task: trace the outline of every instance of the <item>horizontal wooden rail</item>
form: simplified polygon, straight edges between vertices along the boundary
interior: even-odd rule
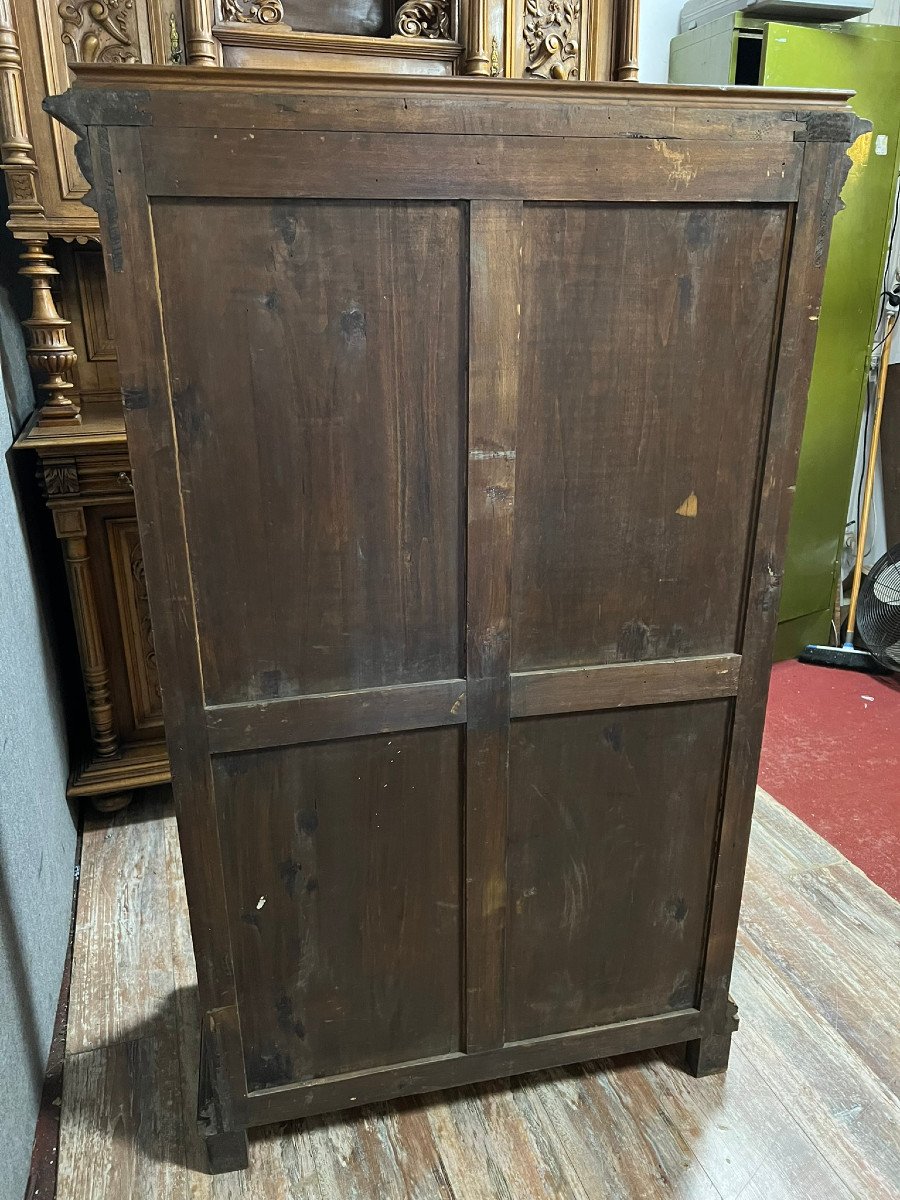
[[[692,1008],[647,1018],[637,1018],[608,1025],[558,1034],[530,1041],[520,1041],[483,1052],[449,1055],[253,1092],[241,1104],[250,1127],[295,1118],[298,1114],[309,1115],[352,1107],[362,1102],[363,1094],[367,1103],[506,1076],[514,1074],[687,1041],[699,1037],[704,1030],[704,1015]]]
[[[466,719],[466,680],[454,679],[343,692],[303,695],[273,700],[212,706],[206,708],[210,752],[214,753],[238,751],[464,723]]]
[[[591,137],[566,138],[566,172],[547,171],[548,142],[542,137],[485,135],[475,139],[455,135],[402,133],[379,134],[273,129],[158,129],[143,128],[147,193],[151,196],[262,198],[416,199],[425,200],[496,199],[537,201],[676,202],[791,202],[797,199],[804,148],[799,143],[642,139],[617,141],[614,155]],[[248,172],[243,164],[252,145],[254,169]]]
[[[737,693],[741,659],[737,653],[678,659],[666,659],[513,673],[511,679],[511,715],[517,718],[541,715],[673,703],[732,696]]]

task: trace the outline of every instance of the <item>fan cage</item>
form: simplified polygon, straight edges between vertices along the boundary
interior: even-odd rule
[[[900,670],[900,544],[888,550],[872,567],[865,578],[860,591],[857,614],[857,630],[865,647],[881,665],[894,670]]]

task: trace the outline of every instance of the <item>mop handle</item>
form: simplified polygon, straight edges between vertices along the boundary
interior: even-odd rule
[[[873,423],[871,446],[866,471],[865,489],[858,533],[855,563],[847,625],[843,649],[853,649],[857,608],[861,583],[866,540],[877,465],[881,421],[883,412],[887,373],[892,339],[898,316],[893,313],[890,318],[880,361],[876,395],[876,405]]]

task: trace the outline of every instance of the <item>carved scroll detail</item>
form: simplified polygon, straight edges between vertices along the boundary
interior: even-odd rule
[[[140,62],[139,37],[135,0],[61,0],[57,7],[63,30],[61,36],[70,62],[122,64]]]
[[[407,37],[421,37],[433,39],[449,39],[451,35],[449,0],[406,0],[398,8],[395,15],[395,33]]]
[[[528,62],[525,68],[526,74],[547,79],[571,79],[579,77],[580,57],[579,37],[580,29],[581,0],[525,0],[525,17],[523,36],[528,48]]]
[[[226,22],[259,23],[264,25],[281,23],[284,19],[284,11],[281,0],[221,0],[222,21]]]

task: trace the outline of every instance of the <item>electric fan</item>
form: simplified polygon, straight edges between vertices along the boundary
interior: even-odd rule
[[[891,549],[875,563],[866,576],[861,587],[857,609],[857,631],[867,650],[880,665],[891,670],[900,671],[900,544]]]

